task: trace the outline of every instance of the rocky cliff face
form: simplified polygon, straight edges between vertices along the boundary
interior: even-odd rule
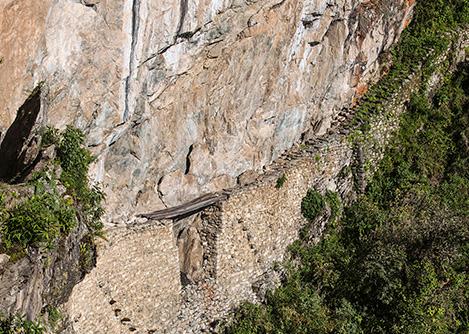
[[[87,230],[82,226],[69,236],[60,240],[53,251],[47,250],[43,251],[37,250],[19,259],[13,259],[5,254],[0,254],[0,311],[2,315],[19,314],[23,315],[30,319],[35,319],[50,307],[56,307],[67,301],[75,285],[81,281],[87,272],[94,263],[89,262],[87,270],[83,263],[84,258],[79,246],[83,244]],[[88,261],[95,261],[91,257]]]
[[[240,175],[248,171],[260,171],[301,138],[313,137],[326,132],[334,115],[366,91],[367,83],[378,77],[386,64],[386,52],[408,22],[413,0],[276,0],[254,1],[228,0],[175,1],[159,0],[0,0],[0,104],[3,108],[0,119],[0,139],[15,119],[16,112],[34,89],[42,83],[40,122],[61,127],[71,123],[86,131],[89,145],[98,156],[93,177],[104,185],[107,195],[108,220],[125,221],[135,212],[175,205],[201,194],[235,185]]]

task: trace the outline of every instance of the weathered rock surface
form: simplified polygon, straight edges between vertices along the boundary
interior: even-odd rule
[[[234,185],[238,176],[247,171],[260,171],[302,137],[310,137],[326,132],[332,117],[366,90],[366,84],[380,75],[379,59],[396,39],[407,22],[413,0],[268,0],[264,1],[218,0],[197,1],[137,0],[41,0],[0,0],[0,105],[4,106],[0,119],[0,140],[14,120],[18,109],[42,81],[44,89],[41,105],[46,122],[59,127],[72,123],[86,131],[89,143],[99,158],[94,169],[94,178],[103,183],[107,194],[108,220],[124,221],[135,212],[175,205],[201,194]]]
[[[83,246],[90,243],[85,236],[88,231],[84,226],[80,226],[68,237],[60,240],[54,250],[30,250],[27,255],[19,259],[15,259],[5,254],[0,254],[0,314],[20,314],[34,320],[47,306],[56,307],[67,301],[75,285],[82,280],[86,273],[93,265],[95,254],[92,248],[87,249],[87,254],[83,253]],[[92,261],[85,265],[84,261]]]
[[[193,283],[198,281],[201,279],[203,267],[203,256],[204,254],[201,237],[200,238],[201,223],[200,219],[197,215],[195,221],[189,217],[188,222],[181,222],[184,224],[182,229],[177,236],[177,242],[179,253],[178,252],[179,260],[179,265],[181,273],[181,281],[188,283]]]

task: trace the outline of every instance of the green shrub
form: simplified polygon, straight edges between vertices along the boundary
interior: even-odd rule
[[[353,306],[348,300],[344,299],[341,302],[340,306],[336,309],[334,317],[336,318],[335,323],[335,333],[340,334],[360,334],[364,333],[361,326],[363,320],[362,316]]]
[[[103,213],[102,204],[104,196],[98,187],[89,187],[88,168],[93,159],[90,153],[84,146],[84,135],[78,130],[68,126],[65,131],[61,133],[55,129],[49,128],[44,131],[42,141],[42,147],[54,145],[57,153],[57,162],[61,168],[60,178],[56,179],[58,173],[56,165],[47,166],[43,170],[35,172],[28,183],[35,190],[31,198],[24,198],[11,208],[5,208],[4,201],[5,193],[0,195],[0,231],[3,245],[9,253],[18,255],[25,254],[25,250],[29,247],[52,247],[58,238],[71,232],[77,224],[79,218],[82,223],[86,224],[93,235],[102,235],[101,217]],[[65,193],[59,193],[57,189],[61,183],[66,189]],[[10,192],[9,197],[15,197]]]
[[[84,146],[84,136],[82,132],[75,128],[68,126],[62,134],[60,140],[57,144],[57,155],[62,169],[62,173],[60,179],[67,189],[67,191],[75,200],[75,204],[81,212],[81,217],[94,234],[102,236],[102,228],[101,217],[104,212],[102,208],[102,203],[104,199],[104,195],[97,186],[90,187],[89,184],[88,174],[89,166],[94,160],[93,156]]]
[[[70,126],[68,126],[63,133],[57,147],[57,155],[62,169],[61,180],[74,197],[81,198],[87,196],[89,191],[88,182],[88,170],[90,163],[94,160],[91,154],[84,146],[84,134],[79,130]]]
[[[278,189],[282,188],[284,185],[287,179],[285,174],[281,174],[283,175],[281,176],[277,179],[276,186],[274,186]]]
[[[331,215],[330,220],[333,221],[339,217],[341,209],[341,201],[339,195],[335,192],[334,192],[327,190],[325,196],[325,200],[327,204],[331,211]]]
[[[82,271],[87,273],[91,271],[91,270],[94,266],[95,262],[95,246],[93,242],[93,239],[89,236],[87,236],[81,240],[80,247],[80,253],[79,264]]]
[[[62,198],[56,194],[46,193],[34,195],[9,211],[9,216],[1,227],[2,239],[7,249],[17,246],[24,249],[30,246],[34,246],[38,247],[42,246],[51,247],[56,239],[62,234],[67,234],[76,226],[77,220],[74,208]]]
[[[102,228],[101,217],[104,212],[102,205],[105,196],[98,186],[90,186],[88,175],[89,165],[95,160],[89,150],[85,148],[84,143],[85,138],[83,133],[78,129],[68,125],[65,130],[61,133],[55,129],[51,128],[46,129],[43,138],[43,143],[56,145],[57,157],[59,163],[62,169],[60,180],[67,189],[67,193],[75,200],[75,205],[80,212],[80,217],[91,230],[94,235],[102,236]]]
[[[321,212],[325,206],[325,202],[323,196],[319,192],[314,189],[309,189],[306,195],[303,199],[301,203],[301,211],[304,217],[308,219],[309,221],[313,221]]]
[[[63,319],[63,315],[57,307],[49,306],[47,306],[44,311],[47,312],[47,316],[48,324],[53,328],[55,328]]]
[[[8,216],[8,212],[5,206],[5,196],[1,191],[0,193],[0,226],[5,221]]]
[[[41,147],[45,148],[58,143],[60,140],[60,134],[58,130],[58,129],[51,127],[47,127],[43,129],[41,139]]]
[[[41,334],[45,333],[45,329],[40,323],[27,320],[24,317],[16,315],[18,316],[14,316],[6,317],[0,316],[0,334]]]
[[[268,302],[272,306],[268,308],[247,303],[240,307],[234,320],[237,325],[225,328],[225,333],[230,334],[269,333],[287,333],[292,334],[315,333],[327,333],[331,325],[328,320],[327,310],[324,306],[320,297],[316,291],[309,289],[297,284],[299,282],[291,280],[287,286],[279,288],[273,295],[268,296]]]

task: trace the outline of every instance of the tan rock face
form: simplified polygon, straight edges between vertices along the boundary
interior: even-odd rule
[[[1,0],[0,5],[0,103],[2,107],[2,111],[0,115],[0,131],[3,135],[8,126],[13,122],[16,114],[16,110],[21,106],[28,95],[28,90],[33,90],[35,83],[31,71],[32,63],[31,65],[32,56],[40,44],[44,36],[45,24],[48,8],[51,1],[11,1]]]
[[[379,75],[378,57],[391,46],[408,20],[411,4],[404,0],[375,1],[365,0],[268,0],[262,1],[220,0],[176,1],[162,0],[60,0],[54,1],[0,0],[0,103],[3,107],[0,116],[1,137],[15,119],[17,109],[40,82],[44,82],[42,108],[47,122],[60,127],[72,122],[88,134],[88,142],[99,158],[94,169],[94,179],[103,183],[107,196],[108,220],[126,220],[135,212],[175,205],[201,194],[234,185],[238,176],[249,170],[259,171],[301,138],[324,133],[330,125],[331,118],[343,107],[348,105],[367,88],[365,84]]]

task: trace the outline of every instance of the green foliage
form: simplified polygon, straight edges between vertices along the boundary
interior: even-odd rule
[[[421,0],[417,2],[412,23],[402,34],[399,42],[392,50],[392,59],[393,65],[387,75],[375,85],[371,87],[356,110],[356,115],[353,121],[354,125],[358,126],[359,132],[365,133],[370,130],[369,123],[372,115],[382,113],[384,103],[395,94],[399,93],[403,80],[413,73],[419,72],[425,80],[433,72],[436,59],[446,50],[452,39],[458,37],[454,30],[461,26],[469,24],[469,0]],[[357,135],[356,131],[352,136]]]
[[[281,174],[283,175],[277,179],[276,186],[274,186],[278,189],[282,188],[284,185],[287,179],[285,174]]]
[[[333,221],[339,217],[341,209],[341,201],[339,195],[335,192],[334,192],[327,190],[325,196],[325,200],[327,204],[331,211],[331,218],[330,216],[331,221]]]
[[[56,193],[49,193],[45,192],[36,194],[21,203],[9,212],[9,216],[2,225],[0,230],[3,236],[3,242],[7,249],[17,246],[24,249],[29,246],[42,247],[40,246],[52,247],[53,243],[61,234],[65,234],[71,231],[76,225],[77,221],[74,208]]]
[[[0,316],[0,334],[41,334],[45,333],[45,329],[40,323],[27,320],[24,317],[16,315],[18,316],[14,316],[6,317]]]
[[[78,209],[82,222],[83,220],[95,235],[102,236],[102,228],[101,217],[104,212],[102,206],[104,195],[98,186],[89,186],[88,172],[89,166],[94,160],[93,156],[84,146],[84,136],[81,131],[68,125],[62,134],[53,129],[45,131],[46,139],[51,138],[49,141],[56,145],[57,157],[62,170],[60,180],[67,189],[67,193],[74,199],[75,205]]]
[[[84,146],[84,134],[79,130],[70,126],[68,126],[62,135],[62,137],[57,146],[57,155],[62,169],[61,180],[66,187],[76,198],[88,193],[88,178],[87,176],[89,164],[94,160],[91,154]]]
[[[84,273],[85,272],[89,272],[94,267],[95,261],[95,250],[95,246],[92,238],[88,236],[88,237],[83,238],[80,244],[80,255],[79,262],[80,266]]]
[[[292,334],[315,333],[327,333],[330,326],[328,319],[327,309],[323,305],[321,298],[316,291],[310,289],[298,290],[303,288],[292,280],[290,285],[280,288],[272,295],[268,297],[268,307],[249,304],[242,305],[234,320],[237,325],[226,329],[226,333],[240,334],[257,333],[287,333]]]
[[[58,162],[61,168],[61,175],[57,178],[58,171],[56,166],[49,166],[44,169],[33,174],[28,184],[35,189],[31,197],[20,200],[16,205],[7,209],[4,204],[5,194],[0,194],[0,232],[2,236],[2,244],[9,253],[21,256],[28,247],[53,247],[58,238],[71,232],[79,220],[87,225],[93,235],[100,235],[102,230],[101,218],[103,211],[101,204],[104,198],[103,193],[96,187],[89,187],[88,168],[93,159],[89,151],[83,146],[84,142],[83,134],[75,128],[67,127],[63,134],[52,128],[47,128],[43,133],[41,147],[55,146]],[[65,186],[66,192],[58,191],[60,185]],[[10,193],[9,197],[14,197],[14,193]]]
[[[62,135],[61,139],[57,144],[57,155],[62,169],[62,173],[60,179],[67,189],[68,193],[75,199],[76,205],[80,210],[82,219],[92,231],[94,233],[101,236],[103,226],[100,219],[104,212],[102,208],[102,202],[104,199],[104,195],[97,186],[89,187],[88,172],[90,163],[94,160],[91,154],[84,146],[84,136],[82,132],[75,128],[68,126]]]
[[[323,196],[319,192],[314,189],[309,189],[306,195],[303,199],[301,203],[301,211],[304,217],[308,219],[309,221],[313,221],[324,208],[325,206],[325,202]]]
[[[8,212],[5,206],[5,196],[1,191],[0,194],[0,223],[4,222],[6,219],[8,215]]]
[[[51,127],[47,127],[43,129],[41,139],[41,147],[45,148],[55,144],[59,142],[60,140],[60,134],[58,130],[58,129]]]
[[[63,316],[59,309],[56,307],[51,306],[47,306],[45,309],[46,313],[47,311],[47,316],[48,324],[53,328],[55,328],[60,322],[63,318]]]
[[[226,333],[411,333],[417,334],[438,333],[468,333],[469,328],[469,170],[469,64],[459,71],[430,101],[424,96],[413,96],[408,113],[402,117],[401,128],[388,149],[364,195],[344,210],[341,220],[335,224],[330,224],[322,240],[316,246],[300,239],[290,247],[292,261],[286,265],[287,277],[283,285],[268,296],[267,303],[259,306],[244,305],[226,329]],[[317,191],[311,190],[308,196],[309,217],[315,217],[325,203],[332,208],[336,206],[338,197],[327,193],[324,201]]]

